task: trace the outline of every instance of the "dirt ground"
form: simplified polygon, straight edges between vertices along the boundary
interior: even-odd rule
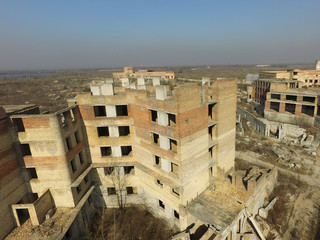
[[[103,221],[101,217],[97,216],[95,221],[93,221],[91,232],[86,235],[82,240],[104,239],[123,240],[147,240],[151,239],[158,240],[165,240],[169,239],[173,234],[174,236],[174,231],[166,225],[165,221],[160,219],[156,218],[143,208],[129,207],[120,211],[119,209],[106,209],[103,219]]]

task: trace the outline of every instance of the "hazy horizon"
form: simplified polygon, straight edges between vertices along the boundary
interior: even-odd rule
[[[0,10],[0,29],[1,33],[0,44],[0,71],[23,70],[86,69],[109,68],[131,65],[156,66],[237,65],[276,64],[311,64],[320,58],[320,49],[319,45],[320,33],[317,29],[320,17],[317,12],[320,7],[320,1],[278,1],[272,0],[267,2],[251,1],[242,2],[234,1],[222,2],[210,1],[118,1],[58,1],[46,2],[38,0],[26,2],[13,0],[2,3]]]

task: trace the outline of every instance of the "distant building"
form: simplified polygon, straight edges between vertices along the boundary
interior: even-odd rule
[[[175,75],[173,71],[160,71],[142,70],[135,72],[133,71],[133,67],[124,67],[124,72],[113,72],[113,78],[118,79],[123,78],[127,78],[152,77],[160,77],[166,80],[171,80],[175,79]]]
[[[259,79],[259,74],[247,74],[246,78],[246,82],[252,82]]]

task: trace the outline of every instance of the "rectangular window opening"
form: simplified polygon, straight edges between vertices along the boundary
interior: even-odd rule
[[[287,103],[285,105],[285,111],[290,113],[295,114],[295,109],[296,105],[295,104],[291,104]]]
[[[71,162],[71,166],[73,173],[76,172],[77,168],[75,159],[72,159]]]
[[[31,154],[30,145],[28,144],[21,144],[20,147],[22,155],[23,156],[31,156]]]
[[[303,96],[303,101],[306,102],[315,103],[315,97],[313,97]]]
[[[165,205],[164,204],[160,199],[158,203],[161,208],[165,209]]]
[[[109,187],[111,188],[107,188],[108,195],[116,195],[116,189],[113,187]]]
[[[132,151],[132,147],[130,146],[121,146],[121,150],[122,156],[129,156],[130,155]]]
[[[286,100],[295,101],[297,101],[297,96],[291,95],[286,95]]]
[[[155,155],[154,156],[155,160],[155,164],[158,166],[162,165],[161,164],[161,158],[159,156]]]
[[[279,112],[280,107],[280,103],[278,102],[270,102],[270,109],[275,110],[273,111]]]
[[[72,138],[68,137],[66,139],[67,148],[68,150],[72,149],[72,144],[71,139]]]
[[[175,195],[180,196],[179,190],[174,188],[172,188],[172,191]]]
[[[153,143],[159,145],[159,135],[154,133],[152,133],[152,137]]]
[[[77,185],[79,186],[77,187],[76,188],[78,195],[81,191],[81,185]]]
[[[75,137],[77,145],[79,142],[80,144],[81,139],[80,138],[79,131],[76,131],[75,133]]]
[[[109,136],[109,128],[107,127],[97,127],[98,137],[107,136]]]
[[[137,190],[136,187],[126,187],[127,194],[129,195],[133,194],[137,194]]]
[[[101,155],[103,157],[111,156],[112,152],[110,145],[109,147],[100,147]]]
[[[174,151],[172,152],[177,152],[177,141],[172,139],[168,139],[170,140],[170,150]]]
[[[174,217],[178,219],[179,219],[179,214],[175,209],[174,211]]]
[[[178,172],[179,168],[177,164],[171,162],[171,172],[176,173]]]
[[[117,116],[128,116],[128,114],[127,105],[116,105],[116,112]]]
[[[81,150],[79,153],[79,158],[81,166],[84,162],[83,153]]]
[[[88,176],[85,176],[84,178],[84,182],[87,183],[89,181]]]
[[[105,106],[94,106],[94,111],[95,117],[99,117],[106,116],[106,110]]]
[[[169,126],[175,126],[176,124],[176,116],[173,114],[168,113]]]
[[[273,99],[277,99],[280,100],[281,99],[280,94],[271,94],[271,98]]]
[[[124,172],[126,175],[130,174],[134,174],[134,166],[125,166],[124,168]]]
[[[157,122],[158,120],[157,113],[158,112],[154,110],[150,110],[151,114],[151,121],[153,122]]]
[[[17,128],[18,132],[25,132],[25,130],[22,118],[13,118],[13,122],[14,124]]]
[[[129,126],[120,126],[118,127],[119,129],[119,136],[126,136],[130,135],[130,130]]]
[[[305,114],[312,117],[314,116],[314,106],[302,105],[302,108],[301,113]]]
[[[159,180],[157,178],[156,182],[159,186],[163,187],[163,183]]]
[[[38,179],[37,173],[35,168],[27,168],[27,170],[32,180],[33,179]]]

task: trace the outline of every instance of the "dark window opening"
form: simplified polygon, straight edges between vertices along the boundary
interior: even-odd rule
[[[170,140],[170,150],[175,151],[173,152],[177,152],[177,141],[172,139],[168,139]]]
[[[133,187],[126,187],[126,190],[128,195],[133,194],[135,193]]]
[[[152,133],[152,137],[153,143],[157,144],[158,146],[159,144],[159,135],[154,133]]]
[[[68,150],[72,149],[72,144],[71,139],[72,138],[68,137],[66,139],[67,148]]]
[[[80,185],[77,187],[76,188],[78,195],[81,191],[81,187]]]
[[[168,113],[169,126],[175,126],[176,124],[176,116],[173,114]]]
[[[20,224],[21,225],[25,223],[30,217],[28,209],[16,209],[16,210]]]
[[[27,170],[32,180],[33,179],[37,179],[38,178],[37,173],[35,168],[27,168]]]
[[[80,138],[79,131],[77,131],[75,133],[75,137],[77,145],[79,142],[80,144]]]
[[[112,152],[111,147],[100,147],[101,153],[101,155],[102,157],[111,156]]]
[[[107,188],[108,195],[116,195],[116,189],[113,187],[109,188]]]
[[[66,235],[66,239],[70,239],[72,235],[72,232],[70,228],[66,233],[65,237]]]
[[[23,123],[22,118],[13,118],[13,122],[15,126],[16,124],[18,132],[25,132],[24,124]]]
[[[306,102],[314,103],[315,101],[315,97],[311,97],[303,96],[303,101]]]
[[[291,95],[286,95],[286,100],[295,101],[297,101],[297,96]]]
[[[130,154],[132,151],[132,147],[130,146],[121,146],[121,150],[122,156],[126,156],[130,155]]]
[[[127,105],[117,105],[116,108],[116,112],[117,116],[128,116],[128,114]]]
[[[20,145],[21,149],[22,156],[31,156],[31,152],[29,144],[22,144]]]
[[[317,112],[317,116],[320,116],[320,106],[318,104]]]
[[[124,172],[126,175],[129,174],[134,174],[134,166],[125,166],[124,168]]]
[[[177,164],[173,163],[171,163],[171,172],[176,173],[177,173],[179,168]]]
[[[86,184],[89,180],[87,176],[84,177],[84,181]]]
[[[97,127],[98,137],[105,136],[109,136],[109,131],[108,127]]]
[[[154,158],[155,156],[155,164],[159,166],[160,166],[161,162],[161,158],[159,156],[155,155]]]
[[[271,98],[273,99],[277,99],[280,100],[281,99],[280,94],[271,94]]]
[[[165,209],[165,205],[164,204],[160,199],[158,203],[161,208]]]
[[[81,166],[84,162],[83,154],[81,150],[79,153],[79,158]]]
[[[73,173],[76,172],[77,168],[75,159],[72,159],[71,162],[71,166]]]
[[[106,110],[105,106],[94,106],[94,111],[95,117],[107,116],[106,115]]]
[[[119,136],[128,136],[130,134],[130,130],[129,126],[119,126]]]
[[[293,72],[293,75],[297,75],[299,73],[297,72]]]
[[[305,114],[312,117],[314,116],[314,106],[302,105],[302,109],[301,113]]]
[[[113,173],[114,169],[114,167],[105,167],[104,170],[104,174],[107,175],[111,175]]]
[[[212,159],[213,155],[213,147],[210,147],[208,151],[209,151],[209,155]]]
[[[172,191],[175,195],[180,196],[180,194],[178,190],[173,188],[172,187]]]
[[[210,126],[208,129],[208,133],[211,139],[212,139],[213,135],[213,126]]]
[[[179,219],[179,214],[175,209],[174,211],[174,217],[178,219]]]
[[[295,109],[296,105],[295,104],[291,104],[287,103],[285,105],[285,111],[290,113],[295,114]]]
[[[157,115],[157,111],[151,110],[150,109],[151,115],[151,121],[156,122],[157,122],[158,118]]]
[[[215,104],[209,104],[208,107],[208,114],[209,118],[213,120],[213,108]]]
[[[159,180],[156,180],[156,182],[159,186],[163,187],[163,183]]]
[[[278,112],[279,112],[280,107],[280,103],[278,102],[270,102],[270,109],[274,110]]]

